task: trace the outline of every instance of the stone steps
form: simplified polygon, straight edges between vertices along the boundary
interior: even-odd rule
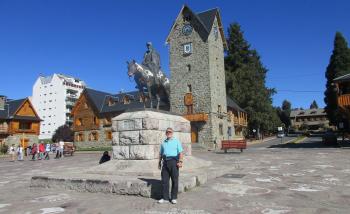
[[[123,195],[131,195],[155,198],[157,199],[161,197],[161,185],[159,177],[139,177],[117,176],[105,176],[89,174],[76,174],[74,175],[66,175],[65,177],[41,176],[36,176],[32,177],[30,186],[33,188],[47,188],[72,190],[80,192],[101,193]],[[209,180],[222,176],[230,170],[226,168],[211,167],[206,170],[200,170],[193,172],[180,174],[179,185],[179,193],[182,193],[204,184]]]

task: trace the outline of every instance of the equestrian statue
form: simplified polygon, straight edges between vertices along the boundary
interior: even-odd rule
[[[170,88],[169,79],[165,75],[161,69],[160,64],[160,57],[156,50],[152,46],[152,42],[147,42],[146,47],[147,45],[147,50],[148,49],[144,55],[143,61],[140,65],[134,60],[127,62],[128,68],[128,76],[131,77],[133,76],[137,86],[136,87],[139,91],[141,97],[145,107],[146,98],[148,98],[150,102],[150,108],[153,108],[153,104],[152,99],[154,95],[157,100],[157,110],[159,110],[160,99],[162,94],[165,94],[167,98],[169,98]],[[147,91],[147,96],[145,95]]]

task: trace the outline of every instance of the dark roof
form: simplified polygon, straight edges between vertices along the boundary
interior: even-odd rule
[[[40,121],[40,118],[27,116],[20,116],[14,115],[18,109],[27,99],[28,98],[23,98],[25,99],[11,100],[7,100],[4,107],[4,110],[0,110],[0,119],[11,119],[11,118],[23,120],[36,120]]]
[[[118,113],[131,110],[141,109],[145,108],[143,104],[140,100],[139,92],[137,91],[127,92],[123,93],[115,94],[94,90],[95,89],[85,88],[84,92],[92,103],[94,108],[98,114]],[[165,98],[161,98],[160,109],[169,110],[169,104]],[[125,96],[129,96],[130,104],[123,104],[123,99]],[[109,98],[115,101],[114,105],[108,105]],[[155,108],[157,103],[156,99],[153,99],[153,107]],[[150,107],[150,101],[146,102],[146,107]]]
[[[294,110],[291,111],[290,116],[292,118],[304,116],[325,116],[326,114],[325,110],[322,108],[318,108],[316,109],[308,109],[302,110],[298,109]]]
[[[87,88],[84,90],[89,99],[92,103],[97,111],[100,112],[103,107],[103,104],[106,96],[111,96],[112,94],[105,92],[95,90],[93,89]]]
[[[226,40],[224,37],[224,33],[222,27],[221,19],[220,15],[219,10],[218,8],[209,9],[209,10],[197,13],[195,13],[186,5],[185,4],[180,12],[187,11],[195,18],[193,20],[198,22],[200,27],[196,29],[200,36],[204,41],[207,40],[208,37],[210,33],[216,16],[218,16],[218,20],[219,28],[220,33],[223,38],[223,44],[225,49],[227,49],[227,45]],[[166,40],[167,43],[169,38],[169,37],[174,27],[174,23],[168,36]],[[196,27],[196,24],[193,26]]]
[[[212,27],[213,23],[215,19],[216,14],[218,13],[218,9],[217,8],[213,8],[215,9],[212,9],[199,13],[196,14],[198,17],[202,22],[208,33],[209,31],[209,34]]]
[[[228,96],[227,97],[227,106],[232,108],[238,111],[247,112],[239,106],[234,99],[233,99]]]
[[[350,73],[336,78],[332,81],[336,82],[339,82],[350,81]]]

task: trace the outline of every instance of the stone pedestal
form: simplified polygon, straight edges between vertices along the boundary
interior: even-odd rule
[[[158,165],[160,146],[166,137],[165,133],[167,128],[170,127],[174,130],[174,135],[182,144],[184,151],[184,165],[180,172],[192,172],[197,169],[202,168],[209,167],[211,162],[196,158],[191,156],[191,131],[190,122],[182,116],[153,110],[141,110],[143,111],[126,112],[112,119],[112,124],[113,138],[112,142],[113,148],[113,160],[101,165],[86,170],[87,173],[96,174],[131,176],[160,176],[160,171]]]
[[[165,132],[168,127],[173,128],[175,137],[181,141],[184,150],[184,154],[187,156],[191,155],[191,129],[189,121],[181,116],[172,114],[148,110],[132,112],[124,113],[112,119],[113,141],[112,140],[113,148],[113,158],[119,160],[149,160],[158,159],[159,155],[160,144],[165,140]]]
[[[55,188],[61,190],[62,188],[79,191],[94,192],[100,192],[125,195],[140,195],[140,196],[157,198],[161,197],[161,192],[160,171],[158,167],[159,148],[165,137],[165,132],[168,127],[174,128],[174,136],[178,138],[182,144],[185,156],[183,166],[180,170],[179,187],[179,193],[184,192],[204,183],[209,179],[221,176],[225,172],[219,167],[215,166],[211,166],[211,162],[197,158],[191,155],[190,122],[181,116],[157,111],[147,110],[134,112],[127,112],[113,118],[113,159],[103,164],[93,166],[87,169],[75,170],[68,170],[64,173],[59,175],[49,176],[45,175],[33,177],[31,181],[31,187]]]

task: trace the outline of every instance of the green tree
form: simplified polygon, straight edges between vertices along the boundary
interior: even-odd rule
[[[291,104],[288,100],[284,100],[282,103],[282,107],[277,109],[278,114],[281,121],[285,126],[288,130],[291,125],[290,115],[291,111]]]
[[[57,142],[61,140],[64,141],[69,142],[73,142],[74,140],[74,133],[67,125],[63,125],[59,127],[58,127],[55,132],[53,136],[52,135],[52,140],[53,142]]]
[[[278,117],[276,109],[273,108],[272,103],[272,96],[275,92],[275,89],[266,87],[265,84],[266,74],[268,70],[264,67],[256,50],[252,49],[247,41],[245,40],[239,24],[235,23],[229,26],[228,31],[228,51],[225,59],[226,85],[227,93],[236,99],[239,105],[247,111],[248,115],[248,126],[249,130],[256,129],[264,132],[269,131],[274,131],[279,124],[281,123]]]
[[[318,107],[318,105],[316,101],[315,100],[311,103],[310,108],[311,109],[317,109]]]
[[[340,32],[337,32],[335,36],[334,43],[334,47],[325,75],[327,80],[326,85],[326,89],[324,93],[325,96],[324,101],[326,105],[325,109],[328,118],[331,124],[336,125],[341,118],[340,114],[337,108],[337,96],[335,87],[333,83],[334,78],[344,75],[350,72],[350,51],[347,44],[346,40]]]

